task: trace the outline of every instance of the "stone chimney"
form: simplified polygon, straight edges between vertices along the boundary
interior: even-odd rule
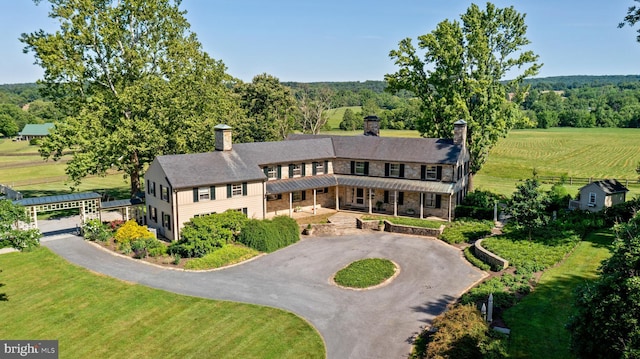
[[[230,151],[232,148],[232,128],[225,124],[219,124],[214,127],[215,133],[215,151]]]
[[[454,123],[454,135],[453,140],[454,144],[461,145],[466,148],[467,130],[467,122],[461,119]]]
[[[367,136],[379,136],[380,124],[380,120],[377,116],[373,115],[364,118],[364,135]]]

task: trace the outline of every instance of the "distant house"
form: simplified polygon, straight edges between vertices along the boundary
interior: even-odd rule
[[[20,140],[26,140],[28,141],[35,138],[41,138],[45,137],[49,135],[49,131],[54,127],[54,123],[45,123],[43,124],[26,124],[22,131],[20,131],[18,136]]]
[[[420,218],[433,216],[448,220],[452,219],[456,205],[460,204],[468,191],[469,153],[465,145],[467,126],[462,120],[455,123],[453,139],[415,138],[385,138],[379,136],[379,118],[365,118],[364,135],[357,136],[307,135],[292,135],[285,141],[232,144],[231,127],[224,125],[215,126],[215,152],[157,156],[145,173],[146,188],[147,224],[168,239],[177,240],[181,229],[191,218],[232,209],[245,213],[248,217],[261,219],[279,215],[292,215],[293,211],[305,210],[315,214],[317,208],[349,209],[372,213],[375,207],[376,212],[394,215],[410,215]]]
[[[625,202],[626,198],[626,194],[629,190],[617,180],[612,179],[593,182],[579,189],[579,199],[571,202],[570,207],[575,209],[588,210],[594,212],[599,211],[606,207],[610,207],[617,204]]]

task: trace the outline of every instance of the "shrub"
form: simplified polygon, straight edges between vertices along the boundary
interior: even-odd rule
[[[99,241],[103,242],[107,240],[111,237],[111,233],[103,223],[98,219],[93,219],[85,222],[82,227],[83,231],[83,237],[88,240],[93,241]]]
[[[461,205],[456,206],[455,211],[455,218],[471,218],[481,220],[492,220],[494,215],[494,203],[505,200],[505,198],[489,191],[475,190],[475,191],[468,193]]]
[[[154,257],[160,256],[166,254],[167,248],[164,244],[157,239],[152,237],[147,238],[140,238],[130,241],[130,249],[134,252],[136,257],[141,258],[146,258],[147,256]]]
[[[432,335],[426,349],[426,357],[432,358],[506,358],[506,344],[502,337],[494,336],[478,310],[472,305],[458,305],[451,308],[433,321],[433,327],[437,329]]]
[[[249,219],[242,213],[237,211],[229,210],[222,213],[193,218],[185,224],[181,232],[181,237],[179,241],[172,244],[169,248],[169,252],[173,254],[178,254],[182,257],[196,258],[204,256],[234,241],[236,234],[241,231]]]
[[[490,234],[494,224],[490,221],[476,221],[468,219],[466,220],[458,220],[449,224],[444,230],[440,237],[440,239],[448,243],[453,244],[458,243],[471,242]]]
[[[394,275],[396,268],[393,262],[386,259],[376,258],[369,258],[357,261],[350,264],[346,267],[336,273],[334,280],[337,284],[348,287],[360,288],[364,288],[376,285],[381,283]]]
[[[136,221],[132,219],[128,221],[117,230],[114,237],[117,243],[129,242],[136,239],[143,238],[147,238],[154,237],[153,233],[148,230],[146,226],[142,226],[138,225]]]
[[[295,220],[286,216],[278,216],[270,220],[249,220],[239,236],[238,241],[251,248],[264,252],[272,252],[278,249],[285,247],[298,241],[299,239],[299,228]]]

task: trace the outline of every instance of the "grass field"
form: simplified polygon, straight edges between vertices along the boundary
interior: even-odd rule
[[[331,109],[327,111],[328,117],[328,124],[332,130],[339,130],[339,125],[343,118],[344,114],[347,109],[351,109],[353,112],[357,112],[361,111],[361,106],[351,106],[349,107],[342,107]]]
[[[59,339],[59,358],[325,358],[325,349],[321,336],[307,322],[291,313],[267,307],[183,296],[96,275],[84,269],[71,265],[44,247],[28,253],[12,253],[0,255],[0,293],[6,294],[6,301],[0,301],[2,320],[0,327],[0,339]]]
[[[610,178],[637,180],[636,167],[640,159],[640,129],[595,128],[589,129],[563,128],[554,128],[545,130],[512,130],[506,138],[500,140],[490,153],[488,160],[481,171],[474,178],[474,187],[508,195],[512,194],[518,181],[531,177],[534,167],[540,176],[556,176]],[[16,189],[30,191],[37,195],[39,189],[48,193],[57,191],[67,193],[70,187],[64,183],[64,163],[44,162],[37,154],[37,149],[26,142],[15,142],[4,140],[0,145],[0,183],[14,185]],[[86,179],[79,188],[83,190],[104,190],[128,194],[128,184],[122,178],[121,173],[111,176]],[[381,130],[381,136],[390,137],[419,137],[418,131],[402,130]],[[335,109],[331,116],[331,121],[338,122],[332,126],[336,129],[346,108]],[[640,184],[630,183],[629,197],[640,195]],[[338,131],[324,132],[339,135],[360,135],[361,131]],[[574,196],[581,185],[568,186],[569,192]],[[6,156],[11,153],[32,154],[31,156]],[[43,179],[48,180],[45,184],[31,182]],[[15,167],[16,163],[25,165]]]
[[[516,305],[504,312],[504,320],[511,329],[509,351],[512,358],[551,358],[562,359],[575,357],[569,352],[570,334],[564,327],[573,310],[573,292],[576,286],[597,277],[597,269],[602,261],[610,256],[609,246],[613,240],[612,232],[602,231],[591,234],[584,240],[580,242],[569,257],[559,265],[546,271],[539,280],[535,290]]]

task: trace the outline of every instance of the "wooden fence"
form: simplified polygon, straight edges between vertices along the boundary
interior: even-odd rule
[[[581,186],[586,185],[593,182],[603,180],[607,180],[607,178],[603,178],[587,177],[589,178],[581,177],[553,176],[537,176],[541,183],[554,184],[558,183],[562,183],[568,185],[576,185]],[[634,186],[640,186],[640,181],[638,178],[632,179],[626,179],[616,178],[619,182],[627,187]]]

